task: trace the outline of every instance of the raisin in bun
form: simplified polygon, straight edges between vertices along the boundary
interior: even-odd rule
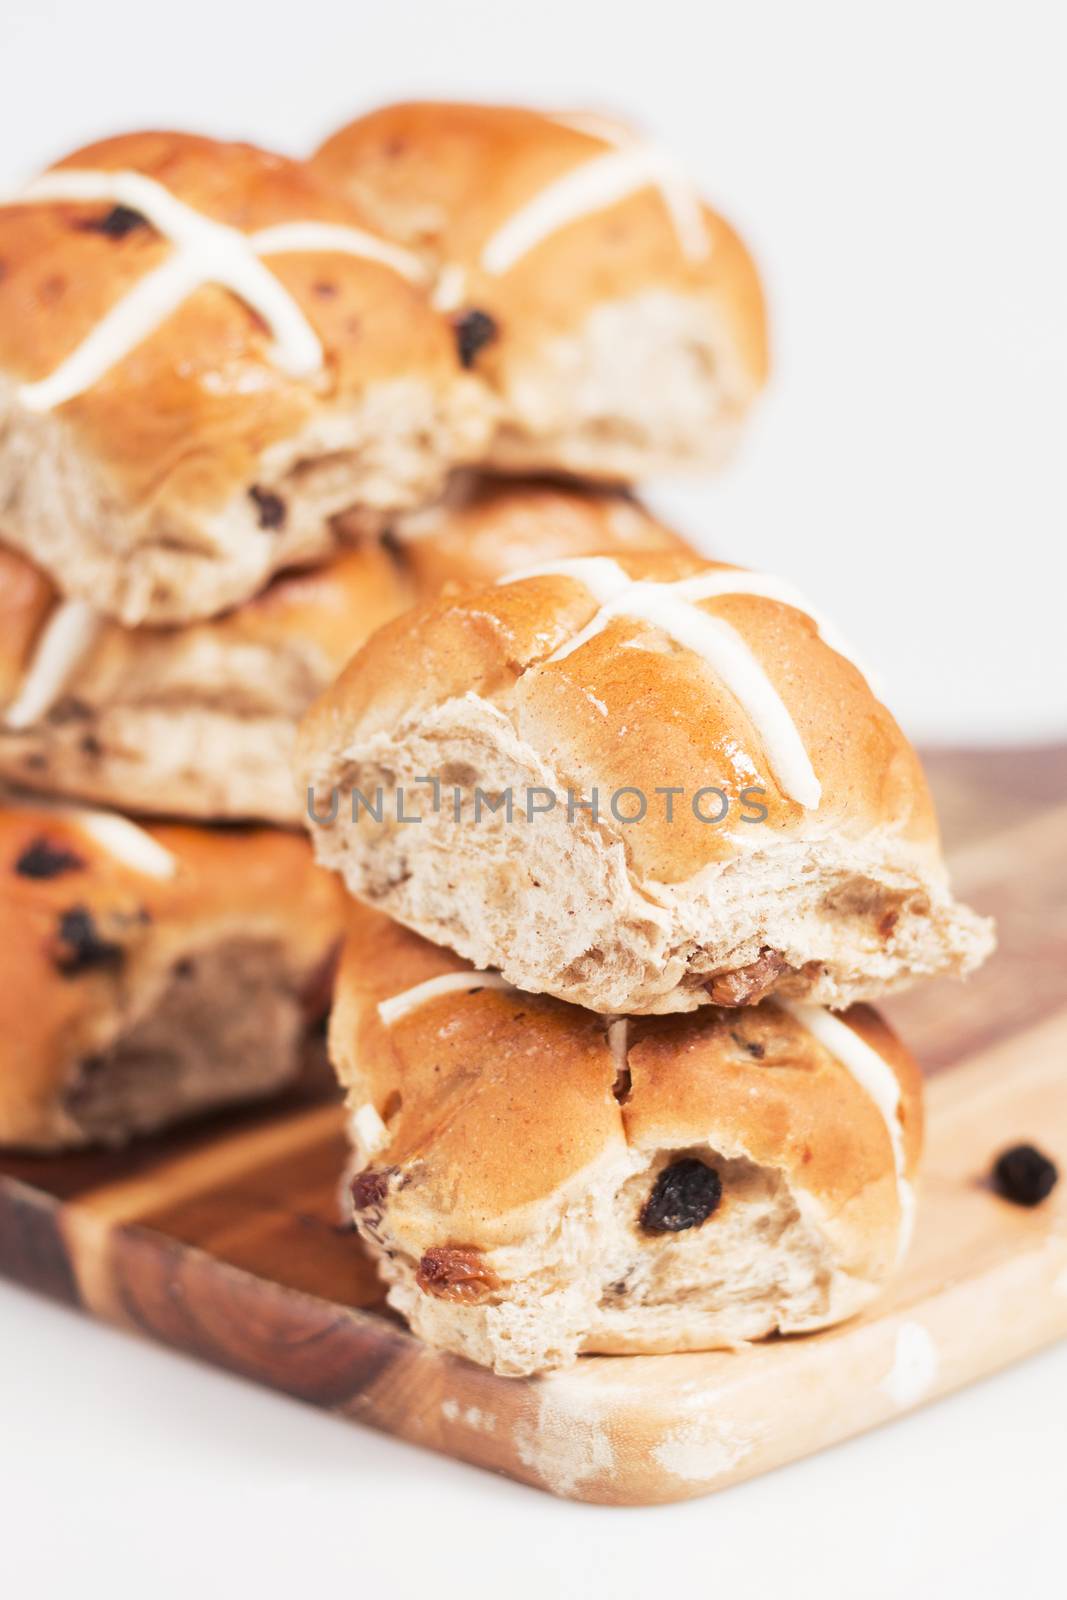
[[[269,1095],[287,1084],[301,1067],[307,1030],[325,1008],[345,908],[333,882],[316,867],[302,838],[281,832],[138,826],[114,814],[5,799],[0,809],[0,1143],[37,1150],[124,1142],[200,1112]]]
[[[366,213],[324,184],[306,165],[248,146],[177,133],[146,132],[114,137],[76,152],[0,207],[0,494],[7,538],[32,556],[69,593],[130,624],[175,622],[210,615],[253,594],[276,569],[327,554],[334,537],[327,518],[354,505],[394,508],[419,503],[437,492],[449,466],[478,456],[487,431],[485,395],[462,372],[449,322],[429,305],[422,263],[376,233]]]
[[[0,776],[46,793],[68,795],[143,813],[205,819],[252,819],[299,826],[305,811],[291,772],[296,725],[315,697],[329,686],[362,641],[381,624],[445,585],[486,582],[543,554],[579,556],[595,549],[686,549],[684,542],[625,494],[518,480],[486,480],[460,475],[438,506],[395,522],[388,538],[349,529],[345,548],[322,566],[279,574],[262,594],[217,618],[179,627],[131,629],[103,618],[82,600],[62,601],[51,582],[16,551],[0,551]]]
[[[291,772],[297,723],[315,696],[330,684],[364,637],[415,599],[412,580],[380,541],[367,538],[320,567],[281,574],[260,595],[220,617],[179,627],[129,628],[96,614],[81,600],[62,601],[52,586],[20,556],[0,550],[0,613],[11,625],[0,642],[0,776],[34,789],[144,813],[209,820],[253,819],[299,827],[303,812]]]
[[[306,717],[297,749],[301,782],[313,791],[318,858],[341,872],[350,891],[422,933],[520,986],[605,1012],[657,1012],[756,1002],[769,993],[838,1007],[904,986],[918,976],[973,967],[991,947],[990,927],[950,897],[931,799],[916,755],[835,633],[777,580],[676,553],[546,562],[542,570],[414,609],[376,634]]]
[[[815,1007],[768,1002],[740,1013],[714,1007],[682,1018],[611,1019],[505,986],[362,907],[352,912],[330,1027],[330,1053],[347,1093],[356,1169],[351,1188],[356,1224],[389,1287],[389,1301],[425,1340],[514,1376],[566,1365],[580,1352],[658,1353],[726,1346],[780,1332],[804,1332],[837,1323],[869,1302],[900,1259],[910,1236],[922,1125],[921,1080],[912,1059],[873,1011],[860,1006],[839,1017]]]
[[[452,315],[463,359],[494,394],[498,418],[489,460],[509,470],[564,470],[592,477],[632,480],[658,471],[714,467],[729,450],[767,370],[765,319],[759,279],[743,243],[723,219],[710,210],[664,155],[617,121],[510,107],[426,103],[391,105],[358,119],[328,139],[312,160],[317,170],[365,211],[382,232],[425,259],[436,276],[435,303]]]

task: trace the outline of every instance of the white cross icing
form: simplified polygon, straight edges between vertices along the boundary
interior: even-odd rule
[[[553,121],[601,139],[617,149],[643,152],[649,173],[648,181],[657,188],[670,217],[683,253],[688,260],[695,262],[706,260],[711,252],[712,246],[703,199],[692,180],[675,161],[673,155],[657,143],[641,138],[631,127],[604,117],[591,114],[555,115]]]
[[[773,684],[741,635],[724,620],[700,609],[699,602],[718,595],[751,594],[779,601],[811,615],[826,643],[849,659],[854,659],[829,625],[814,617],[809,607],[789,585],[773,577],[734,569],[719,569],[670,583],[633,580],[612,557],[589,557],[548,563],[513,572],[498,580],[501,585],[543,576],[568,576],[586,585],[600,606],[593,619],[547,658],[545,665],[564,659],[602,631],[614,619],[624,617],[647,621],[708,661],[759,731],[775,776],[784,793],[807,809],[818,809],[822,789],[794,721]]]
[[[142,875],[164,880],[176,877],[180,864],[176,857],[144,828],[118,813],[40,797],[27,798],[4,796],[4,806],[9,809],[54,815],[70,823],[123,865]]]
[[[249,235],[205,216],[172,195],[164,186],[136,171],[96,171],[70,168],[51,171],[32,181],[10,204],[61,202],[109,202],[135,211],[176,247],[170,257],[131,288],[52,374],[38,382],[21,385],[17,396],[26,410],[48,412],[89,388],[150,335],[198,289],[209,282],[226,288],[256,312],[272,331],[274,363],[291,377],[306,378],[323,369],[323,346],[295,298],[259,259],[262,255],[303,251],[339,252],[379,262],[412,281],[423,282],[424,270],[414,256],[360,229],[331,223],[295,221]]]
[[[684,256],[695,263],[708,259],[712,243],[700,195],[663,149],[642,140],[624,126],[590,115],[557,115],[549,120],[599,139],[613,148],[609,152],[591,157],[546,186],[492,235],[481,250],[480,267],[493,276],[501,276],[546,238],[582,217],[608,208],[651,185],[657,188],[667,209]],[[463,267],[454,263],[443,267],[432,299],[437,310],[450,313],[460,308],[467,293],[467,276]]]
[[[557,116],[552,120],[603,140],[613,147],[606,153],[592,157],[548,184],[491,236],[482,251],[481,267],[494,276],[500,276],[549,236],[584,216],[606,209],[650,186],[657,188],[670,215],[682,252],[689,261],[700,262],[710,255],[711,242],[700,198],[666,153],[653,144],[641,141],[630,130],[598,118]]]
[[[83,600],[70,600],[56,607],[41,633],[19,692],[0,719],[12,730],[24,730],[40,720],[54,704],[76,666],[92,647],[102,626],[102,618]]]
[[[356,1147],[365,1165],[389,1143],[389,1134],[385,1123],[371,1102],[366,1102],[359,1106],[349,1120],[349,1134],[351,1141]]]
[[[466,970],[443,974],[425,981],[397,995],[380,1002],[377,1008],[380,1019],[388,1028],[411,1012],[441,995],[462,991],[473,992],[484,988],[510,989],[514,987],[499,974]]]
[[[906,1156],[901,1118],[902,1098],[899,1080],[890,1066],[864,1039],[839,1017],[822,1007],[782,1000],[776,998],[776,1002],[825,1048],[851,1075],[876,1105],[884,1120],[892,1148],[901,1215],[898,1255],[903,1256],[913,1233],[916,1206],[914,1190],[907,1177]]]
[[[902,1121],[902,1095],[898,1077],[883,1057],[843,1020],[825,1008],[776,998],[776,1003],[812,1036],[852,1077],[873,1102],[883,1118],[891,1145],[900,1209],[898,1259],[904,1255],[913,1235],[916,1208],[915,1190],[908,1177]],[[514,987],[498,974],[467,971],[440,974],[378,1004],[379,1019],[388,1027],[431,1000],[448,993],[473,992],[486,987],[510,990]],[[628,1062],[630,1019],[626,1016],[613,1016],[607,1020],[607,1041],[618,1072],[625,1072]],[[376,1133],[381,1121],[371,1107],[363,1107],[360,1114],[370,1111]],[[361,1129],[364,1139],[372,1129]]]
[[[77,825],[115,858],[138,873],[161,879],[169,879],[177,874],[179,867],[177,859],[147,831],[127,818],[116,813],[78,809],[72,813]]]

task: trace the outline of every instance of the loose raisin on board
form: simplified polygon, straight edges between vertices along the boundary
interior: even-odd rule
[[[17,859],[15,870],[18,875],[35,880],[49,880],[70,872],[85,870],[86,862],[73,851],[62,845],[54,844],[42,836],[30,843]]]
[[[998,1194],[1015,1204],[1030,1208],[1039,1205],[1050,1195],[1058,1180],[1058,1170],[1054,1162],[1031,1144],[1023,1143],[1004,1151],[995,1162],[993,1170],[993,1186]]]
[[[717,1209],[722,1197],[722,1181],[717,1171],[696,1158],[682,1158],[661,1171],[638,1218],[644,1231],[651,1233],[676,1233],[701,1225]]]

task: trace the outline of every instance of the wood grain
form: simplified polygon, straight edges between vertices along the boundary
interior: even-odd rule
[[[0,1159],[0,1271],[29,1287],[304,1400],[559,1494],[608,1503],[652,1503],[705,1493],[835,1442],[973,1380],[1067,1333],[1067,1183],[1037,1212],[1024,1212],[995,1197],[986,1182],[991,1159],[1005,1144],[1032,1137],[1067,1168],[1067,749],[994,753],[942,753],[930,759],[961,892],[1000,919],[1001,945],[993,962],[967,986],[933,983],[888,1007],[932,1073],[921,1222],[909,1261],[888,1295],[866,1315],[834,1331],[726,1352],[663,1357],[583,1358],[571,1372],[538,1381],[508,1381],[421,1345],[383,1306],[380,1286],[353,1233],[338,1221],[337,1183],[346,1151],[339,1111],[316,1066],[287,1098],[266,1111],[230,1115],[122,1152]]]

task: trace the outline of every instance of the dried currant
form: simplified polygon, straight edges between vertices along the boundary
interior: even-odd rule
[[[354,1208],[359,1211],[380,1207],[384,1202],[388,1193],[389,1174],[384,1171],[368,1168],[356,1175],[351,1184],[351,1194]]]
[[[112,240],[121,240],[134,231],[148,226],[147,219],[139,212],[125,205],[117,204],[100,216],[80,224],[82,231],[99,233]]]
[[[124,952],[121,946],[102,937],[90,912],[79,905],[61,914],[59,921],[56,953],[54,959],[57,970],[65,977],[74,977],[90,970],[118,967],[124,959]]]
[[[277,530],[284,526],[287,516],[286,503],[280,496],[257,485],[253,485],[248,492],[257,510],[258,525],[265,530]]]
[[[1050,1195],[1058,1180],[1059,1174],[1056,1164],[1031,1144],[1023,1143],[1004,1151],[995,1162],[993,1170],[993,1184],[997,1193],[1015,1204],[1030,1208],[1040,1205]]]
[[[716,1169],[695,1158],[688,1157],[676,1161],[661,1171],[638,1219],[643,1230],[650,1233],[676,1233],[701,1225],[715,1212],[722,1198],[722,1181]]]
[[[464,369],[471,369],[480,351],[498,337],[499,329],[496,320],[487,312],[477,309],[470,309],[452,320],[460,363]]]
[[[49,880],[68,873],[86,869],[86,862],[73,851],[62,845],[54,844],[42,836],[31,842],[16,860],[15,871],[21,876],[36,880]]]

